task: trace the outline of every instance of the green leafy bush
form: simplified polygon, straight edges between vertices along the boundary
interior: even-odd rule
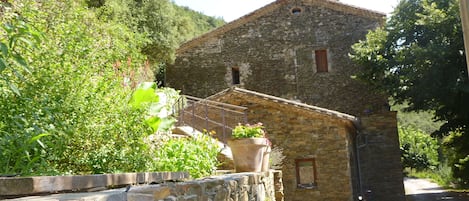
[[[178,92],[171,88],[158,88],[157,83],[153,82],[145,82],[140,84],[132,95],[131,104],[134,108],[139,109],[145,110],[145,123],[154,130],[152,132],[165,132],[170,130],[176,121],[176,120],[172,115],[172,108],[176,103],[180,96]]]
[[[79,174],[146,170],[149,165],[148,145],[142,139],[152,131],[144,125],[142,112],[130,107],[129,102],[132,91],[131,82],[136,82],[132,74],[136,77],[146,58],[139,53],[144,39],[122,25],[99,22],[94,16],[80,1],[46,1],[22,0],[11,2],[10,8],[5,10],[2,19],[3,26],[15,25],[16,29],[10,33],[4,29],[0,30],[0,35],[4,36],[24,32],[22,36],[27,40],[17,39],[19,46],[8,45],[8,51],[21,56],[28,66],[24,68],[24,63],[3,55],[2,59],[12,67],[0,72],[2,77],[8,79],[8,84],[4,79],[0,79],[0,136],[0,174],[40,175],[59,174]],[[35,44],[36,49],[29,48],[27,41],[35,42],[35,32],[39,32],[43,39]]]
[[[179,93],[172,89],[156,89],[155,83],[146,83],[134,90],[136,84],[153,78],[142,49],[148,42],[146,36],[135,32],[124,25],[111,21],[102,21],[90,10],[86,7],[85,1],[64,0],[55,1],[19,0],[0,3],[2,26],[0,35],[0,175],[41,175],[84,174],[165,170],[169,171],[188,170],[195,177],[209,174],[216,165],[216,155],[218,148],[205,138],[162,141],[154,144],[147,140],[156,133],[169,130],[175,121],[170,115],[170,109]],[[177,161],[166,160],[170,156],[177,156]]]
[[[454,178],[453,183],[467,188],[469,185],[469,148],[465,144],[469,137],[460,132],[452,132],[443,138],[443,141],[442,145],[443,149],[442,153],[446,159],[448,164],[451,168]]]
[[[205,134],[201,134],[194,138],[187,138],[171,139],[165,143],[157,150],[156,155],[157,160],[155,169],[159,171],[188,171],[193,178],[198,178],[210,175],[215,169],[218,164],[217,157],[220,149],[217,143],[209,136]]]
[[[409,127],[399,127],[399,135],[400,147],[402,155],[402,162],[405,167],[414,168],[418,170],[430,169],[432,170],[436,168],[439,164],[438,157],[438,150],[439,148],[438,141],[420,130]]]

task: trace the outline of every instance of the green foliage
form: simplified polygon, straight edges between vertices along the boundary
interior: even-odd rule
[[[438,158],[438,152],[439,146],[437,140],[432,138],[429,134],[425,133],[420,130],[409,127],[399,127],[399,139],[401,147],[402,156],[402,160],[403,166],[416,169],[420,171],[426,169],[435,170],[439,163]]]
[[[149,0],[145,1],[123,0],[106,0],[104,4],[100,1],[88,1],[89,5],[93,7],[99,7],[97,10],[99,18],[124,24],[131,29],[144,34],[147,40],[142,50],[154,64],[171,63],[175,57],[175,51],[178,45],[182,42],[207,31],[217,26],[224,24],[223,20],[210,17],[204,15],[186,8],[180,7],[168,0]]]
[[[412,127],[422,131],[423,132],[429,134],[433,133],[439,129],[444,122],[438,121],[434,121],[434,111],[421,111],[417,112],[413,111],[407,111],[404,109],[408,107],[408,104],[404,103],[402,104],[394,104],[391,109],[398,112],[397,115],[398,125],[402,127]]]
[[[152,132],[142,123],[143,117],[141,111],[133,110],[128,104],[132,90],[125,80],[135,81],[130,75],[139,69],[145,58],[139,52],[144,40],[122,25],[101,22],[78,1],[50,1],[38,2],[31,0],[13,1],[11,7],[4,15],[3,22],[7,24],[23,24],[14,20],[21,19],[28,27],[42,33],[43,39],[40,44],[35,44],[38,48],[32,50],[26,41],[23,46],[9,46],[9,51],[22,56],[27,63],[30,73],[21,73],[22,77],[12,76],[5,69],[1,76],[8,76],[11,82],[16,84],[19,93],[13,93],[4,85],[0,85],[0,158],[0,173],[5,174],[38,175],[49,174],[79,174],[145,170],[148,164],[148,149],[142,138]],[[25,38],[35,38],[24,33]],[[4,31],[0,35],[5,36],[8,32]]]
[[[266,134],[263,126],[262,123],[259,123],[251,125],[249,124],[244,125],[240,124],[233,129],[232,132],[232,137],[233,139],[248,138],[254,138],[265,137]]]
[[[200,12],[194,11],[187,7],[179,6],[175,5],[176,13],[181,14],[180,18],[185,20],[181,20],[181,24],[185,29],[186,31],[182,33],[184,35],[180,38],[183,40],[179,42],[182,42],[188,40],[201,35],[213,29],[221,26],[225,24],[225,21],[221,18],[211,17],[207,16]]]
[[[145,8],[138,11],[152,16],[151,20],[158,18],[158,13],[165,13],[165,1],[152,1],[156,5],[144,5],[138,1],[132,1],[133,7],[119,7],[122,19],[126,24],[96,16],[106,14],[106,9],[101,13],[88,9],[86,3],[96,3],[89,7],[99,7],[109,2],[89,0],[76,1],[72,0],[52,1],[20,0],[0,3],[2,26],[0,33],[0,129],[0,174],[28,175],[86,174],[97,173],[155,171],[154,152],[168,150],[166,154],[187,155],[187,165],[182,166],[187,171],[187,166],[194,167],[194,176],[206,175],[213,169],[215,162],[202,157],[213,157],[215,148],[208,144],[207,139],[187,140],[187,150],[196,150],[191,152],[171,152],[177,150],[172,140],[167,144],[161,142],[155,143],[148,142],[155,132],[169,130],[175,121],[171,116],[171,107],[179,96],[174,89],[156,89],[156,83],[146,83],[137,89],[133,89],[138,83],[153,78],[148,73],[149,64],[146,57],[142,52],[152,44],[161,43],[160,53],[168,49],[169,55],[174,44],[165,40],[172,37],[170,32],[152,30],[148,31],[138,25],[143,22],[151,24],[143,14],[135,21],[132,13],[125,10]],[[176,29],[164,17],[153,23],[155,29],[165,28]],[[157,163],[169,171],[177,171],[182,169],[173,168]],[[201,159],[201,163],[191,164],[194,158]],[[151,41],[148,36],[153,34],[159,39]],[[160,62],[168,58],[155,58]],[[143,33],[137,33],[141,27]],[[160,155],[163,162],[166,157]]]
[[[452,132],[447,136],[443,140],[443,153],[447,159],[448,163],[452,168],[454,178],[456,179],[454,182],[465,187],[469,186],[469,169],[468,171],[469,165],[469,149],[465,143],[469,140],[467,135],[456,131],[457,132]]]
[[[132,95],[131,104],[135,109],[141,109],[146,111],[145,118],[145,123],[154,130],[152,132],[165,132],[170,130],[173,126],[176,120],[172,115],[172,107],[180,97],[178,92],[176,90],[169,88],[162,88],[158,89],[156,82],[144,82],[139,85]]]
[[[407,103],[406,111],[434,111],[434,120],[444,123],[434,134],[442,137],[452,132],[458,132],[462,135],[451,143],[456,154],[458,165],[453,167],[456,177],[460,177],[464,182],[469,182],[469,163],[464,162],[469,150],[469,141],[466,136],[469,132],[469,84],[464,47],[460,17],[458,0],[402,0],[399,4],[390,18],[382,28],[369,32],[366,39],[354,45],[351,58],[364,69],[357,77],[377,89],[390,95],[397,104]]]
[[[18,83],[15,83],[14,75],[17,79],[15,80],[24,80],[24,73],[32,73],[25,58],[21,55],[22,51],[30,51],[35,48],[41,41],[41,33],[34,29],[19,16],[13,14],[10,19],[4,21],[1,27],[3,30],[4,37],[0,38],[0,48],[1,52],[0,57],[0,89],[7,90],[1,86],[7,85],[12,93],[13,91],[16,95],[20,95],[18,87]]]
[[[405,170],[407,174],[407,176],[412,177],[423,178],[430,179],[438,184],[443,187],[448,188],[453,188],[455,180],[452,175],[452,170],[450,166],[446,163],[441,163],[436,169],[432,170],[427,169],[418,171],[414,169],[406,168]]]
[[[151,62],[152,68],[160,82],[164,82],[164,72],[165,64],[172,63],[175,58],[175,51],[179,44],[225,23],[222,19],[210,17],[183,7],[179,7],[169,0],[148,0],[144,1],[124,0],[88,0],[88,5],[95,8],[97,15],[101,20],[123,24],[129,28],[145,37],[145,43],[141,51],[146,55]]]
[[[201,134],[194,138],[187,138],[171,139],[165,143],[157,151],[156,156],[157,160],[156,165],[156,170],[161,171],[188,171],[193,178],[198,178],[210,175],[215,170],[217,165],[218,165],[217,156],[220,151],[218,144],[207,134]]]

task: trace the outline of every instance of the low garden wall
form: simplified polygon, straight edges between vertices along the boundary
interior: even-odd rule
[[[270,171],[261,173],[241,173],[210,177],[202,179],[178,183],[167,183],[155,185],[144,186],[131,188],[127,195],[127,201],[151,201],[155,200],[174,201],[206,201],[210,200],[217,201],[226,201],[230,200],[247,201],[251,200],[260,201],[283,201],[283,187],[280,171]]]
[[[125,188],[94,192],[67,193],[39,196],[24,197],[13,199],[18,201],[23,200],[33,201],[38,200],[44,201],[49,200],[67,200],[94,201],[98,200],[103,201],[151,201],[155,200],[170,201],[206,201],[210,200],[215,201],[235,200],[242,201],[256,200],[257,201],[283,201],[283,190],[282,175],[281,171],[273,171],[258,173],[243,173],[227,174],[182,182],[167,180],[170,178],[178,180],[186,176],[184,174],[176,173],[151,173],[154,174],[163,174],[167,176],[162,183],[157,184],[135,185]],[[70,181],[64,183],[64,185],[69,185]],[[6,178],[0,178],[0,183]],[[47,177],[51,182],[52,177]],[[46,190],[51,192],[54,190],[50,189]],[[82,182],[87,183],[85,178]],[[84,178],[91,176],[81,176]],[[93,177],[99,177],[97,174]],[[5,189],[1,192],[5,193]],[[10,191],[9,196],[13,192]]]

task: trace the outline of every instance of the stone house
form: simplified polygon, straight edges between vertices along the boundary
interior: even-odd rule
[[[369,200],[392,201],[404,200],[396,117],[395,113],[389,111],[386,96],[373,91],[367,86],[351,77],[361,70],[348,58],[352,45],[365,37],[367,32],[381,25],[384,20],[384,14],[344,4],[335,0],[278,0],[247,15],[181,45],[178,50],[175,62],[167,67],[165,85],[181,90],[183,94],[210,99],[221,97],[218,93],[230,87],[230,91],[221,92],[233,99],[220,98],[219,101],[250,108],[248,118],[250,123],[264,122],[269,129],[275,145],[281,146],[288,155],[289,162],[284,165],[285,200],[355,200],[359,194],[367,196]],[[308,176],[315,182],[303,183],[294,170],[296,166],[311,168],[307,165],[311,163],[317,175]]]
[[[337,201],[342,200],[346,201],[357,200],[359,195],[369,200],[392,201],[401,201],[405,200],[402,179],[402,173],[396,124],[396,112],[389,112],[365,116],[358,118],[354,116],[338,112],[240,88],[233,87],[209,97],[208,100],[247,107],[249,123],[262,122],[265,126],[273,147],[281,148],[284,158],[281,164],[282,168],[285,200],[290,201],[322,201],[326,200]]]
[[[377,27],[384,21],[384,15],[376,12],[346,5],[334,0],[278,0],[252,13],[181,45],[177,52],[177,56],[174,64],[167,66],[165,85],[179,89],[185,94],[203,98],[214,94],[232,86],[237,86],[287,99],[298,100],[305,103],[354,115],[358,115],[374,111],[380,111],[387,101],[384,97],[371,92],[366,86],[350,77],[361,70],[351,62],[348,55],[353,44],[364,38],[368,31]]]

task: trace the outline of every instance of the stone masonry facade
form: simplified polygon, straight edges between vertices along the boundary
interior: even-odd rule
[[[367,32],[381,26],[386,15],[372,11],[347,5],[335,0],[278,0],[254,12],[183,44],[177,51],[175,63],[167,67],[165,85],[180,90],[185,94],[240,106],[248,107],[248,119],[250,123],[263,122],[274,145],[282,148],[286,157],[282,167],[284,179],[285,201],[311,200],[334,201],[338,200],[351,201],[362,195],[369,200],[392,201],[403,201],[402,168],[400,162],[399,146],[395,113],[389,111],[386,96],[375,91],[352,77],[362,70],[349,59],[352,45],[365,38]],[[309,163],[314,164],[314,174],[305,176],[303,181],[301,176],[309,167]]]
[[[360,159],[362,183],[363,190],[368,191],[363,193],[370,200],[405,200],[402,166],[400,162],[400,154],[398,133],[397,129],[396,112],[387,112],[389,113],[376,114],[360,117],[362,129],[360,135],[357,139],[358,149],[360,155]]]
[[[308,104],[330,109],[357,116],[372,111],[381,111],[387,100],[381,95],[370,91],[367,87],[351,77],[358,72],[359,68],[352,63],[348,55],[351,51],[351,46],[365,37],[367,31],[378,27],[384,18],[383,14],[367,10],[356,8],[332,0],[278,0],[248,15],[182,45],[177,52],[177,57],[173,65],[168,66],[166,76],[166,85],[180,90],[185,94],[203,98],[212,95],[233,85],[233,68],[239,72],[239,87],[288,99],[297,100]],[[315,54],[316,50],[326,50],[327,56],[328,72],[317,72]]]
[[[317,200],[355,200],[361,195],[367,200],[394,201],[405,201],[403,183],[402,166],[400,162],[400,155],[397,129],[396,112],[385,112],[363,116],[359,118],[346,114],[269,95],[234,87],[223,91],[208,98],[209,100],[246,107],[248,108],[248,118],[250,123],[262,122],[265,126],[273,147],[280,148],[285,159],[281,162],[285,197],[286,201]],[[311,188],[303,188],[298,185],[299,179],[297,161],[304,159],[315,159],[315,185]]]
[[[241,89],[234,88],[211,97],[209,99],[231,104],[244,106],[249,108],[248,118],[251,123],[262,122],[265,126],[273,147],[281,148],[285,157],[282,167],[285,200],[292,201],[325,201],[352,200],[354,196],[352,151],[354,146],[350,137],[354,134],[353,116],[306,105],[299,105],[294,102]],[[317,185],[312,188],[299,188],[297,184],[297,174],[295,160],[314,158],[316,163]]]

